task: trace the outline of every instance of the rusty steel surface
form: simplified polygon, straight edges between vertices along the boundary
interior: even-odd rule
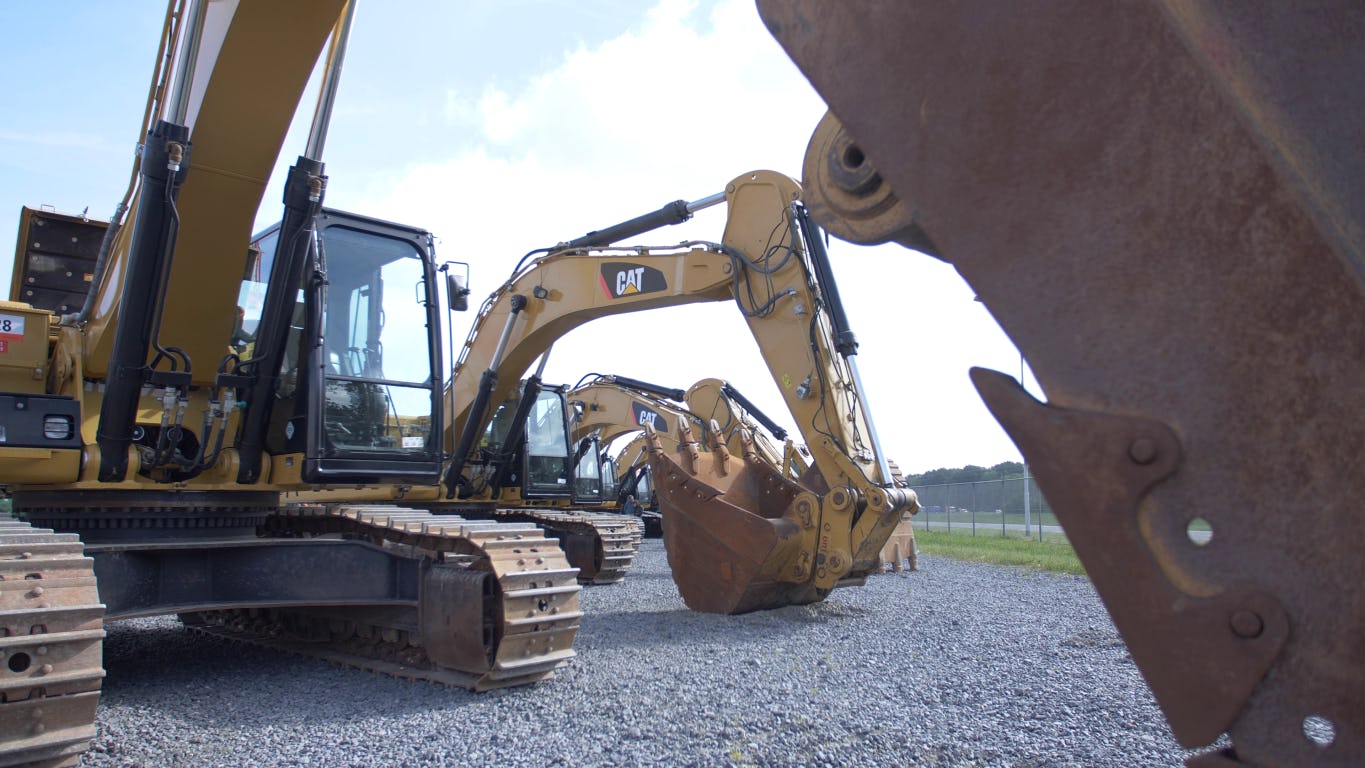
[[[1284,607],[1252,585],[1230,584],[1215,595],[1183,593],[1163,576],[1156,557],[1145,556],[1137,510],[1149,490],[1173,474],[1181,464],[1179,441],[1165,425],[1151,420],[1047,406],[1031,398],[1012,377],[976,368],[971,375],[988,407],[1029,458],[1030,466],[1100,594],[1136,596],[1111,602],[1109,609],[1168,716],[1178,739],[1187,745],[1211,742],[1230,724],[1241,704],[1284,646],[1289,630]],[[1107,560],[1115,553],[1132,553],[1114,568]],[[1191,646],[1218,660],[1211,665],[1203,655],[1184,653]]]
[[[77,536],[34,527],[0,514],[0,741],[0,765],[75,765],[96,732],[94,723],[103,675],[102,656],[104,606],[100,603],[91,559],[83,555],[83,547]]]
[[[501,521],[529,523],[543,528],[548,536],[557,539],[570,565],[578,569],[578,581],[583,584],[614,584],[625,580],[643,537],[643,522],[637,518],[617,513],[551,509],[528,506],[491,509],[469,509],[465,513],[472,517],[489,517]]]
[[[701,452],[685,422],[679,425],[680,447],[676,458],[664,449],[657,434],[649,430],[649,459],[663,522],[663,537],[674,581],[688,608],[702,612],[732,614],[820,601],[826,596],[810,584],[814,571],[810,563],[802,563],[802,525],[793,519],[802,504],[809,518],[819,506],[815,497],[755,454],[744,459],[731,455],[724,443],[715,438],[709,452]]]
[[[1030,362],[1049,404],[1033,405],[978,374],[984,396],[1028,457],[1182,744],[1200,746],[1226,730],[1232,751],[1192,758],[1191,765],[1365,765],[1365,605],[1359,591],[1365,518],[1354,511],[1365,489],[1359,458],[1365,450],[1365,305],[1362,221],[1365,169],[1365,7],[1358,4],[1123,3],[853,2],[758,0],[763,19],[944,258],[954,264]],[[1213,539],[1200,547],[1186,533],[1195,517],[1208,522]]]
[[[912,520],[907,516],[898,523],[889,538],[880,551],[872,574],[884,572],[888,567],[892,572],[900,573],[904,570],[914,571],[918,570],[918,556]]]
[[[914,212],[898,197],[873,165],[867,162],[862,150],[832,113],[827,113],[817,126],[809,144],[803,164],[803,186],[804,200],[812,216],[823,224],[831,235],[861,244],[892,242],[927,253],[934,253],[935,248],[915,220]]]

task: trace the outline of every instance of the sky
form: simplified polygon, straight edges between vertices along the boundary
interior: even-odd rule
[[[772,169],[800,179],[803,152],[825,105],[763,27],[752,0],[360,0],[325,153],[328,206],[427,228],[437,235],[438,259],[470,263],[474,307],[505,280],[522,254],[651,211],[674,199],[698,200],[749,170]],[[9,107],[0,112],[0,233],[16,233],[20,206],[44,206],[107,220],[126,189],[165,6],[157,1],[56,0],[44,3],[0,2],[0,77]],[[1019,453],[982,404],[967,376],[972,365],[1021,376],[1020,354],[952,266],[898,246],[861,247],[834,240],[829,253],[859,348],[856,360],[884,452],[907,472],[1019,460]],[[603,318],[575,330],[556,343],[545,371],[546,382],[574,384],[587,372],[625,375],[683,389],[707,376],[726,379],[782,424],[795,426],[735,305],[721,302]],[[309,89],[257,218],[258,230],[279,218],[282,173],[303,149],[315,91]],[[689,223],[640,237],[629,244],[666,245],[688,239],[721,239],[724,206],[701,212]],[[0,253],[0,278],[7,291],[14,253]],[[453,333],[463,340],[473,311],[453,317]],[[1040,397],[1031,373],[1025,384]]]

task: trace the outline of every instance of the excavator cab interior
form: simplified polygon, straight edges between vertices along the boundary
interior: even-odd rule
[[[614,458],[597,443],[601,479],[602,497],[603,501],[615,501],[618,497],[617,466]]]
[[[650,510],[657,508],[657,502],[653,488],[652,475],[649,463],[641,463],[630,468],[622,479],[618,493],[619,497],[623,499],[628,495],[634,495],[637,501],[643,509]]]
[[[553,388],[546,388],[539,392],[527,418],[527,434],[525,456],[526,471],[522,497],[529,498],[561,497],[571,493],[566,405],[563,391]]]
[[[433,483],[440,472],[440,357],[438,303],[428,234],[424,231],[326,209],[317,222],[312,258],[296,297],[276,391],[277,402],[268,441],[277,450],[305,452],[304,479],[332,481],[383,479]],[[278,224],[256,238],[260,263],[250,266],[239,295],[242,331],[249,337],[267,301],[289,299],[273,295],[265,284],[251,278],[270,274],[270,261],[278,246]],[[321,333],[308,333],[311,324]]]
[[[604,494],[604,476],[598,439],[594,435],[582,439],[577,446],[575,454],[573,490],[572,498],[574,503],[580,505],[599,505],[607,498]]]

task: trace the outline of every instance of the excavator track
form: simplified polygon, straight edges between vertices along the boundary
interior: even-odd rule
[[[95,717],[104,672],[102,664],[103,619],[106,607],[100,603],[91,558],[85,556],[83,546],[76,534],[62,534],[32,526],[7,515],[0,515],[0,661],[0,766],[29,766],[40,768],[75,765],[96,734]]]
[[[558,539],[570,562],[579,568],[578,582],[586,584],[611,584],[623,581],[640,546],[643,536],[643,525],[639,519],[627,515],[560,510],[506,508],[494,510],[488,513],[497,519],[509,522],[530,523],[544,528],[548,534]]]
[[[577,573],[555,542],[535,526],[476,520],[397,507],[302,506],[281,511],[267,520],[264,530],[271,536],[343,535],[364,538],[385,547],[408,548],[448,567],[450,588],[439,588],[432,604],[424,603],[417,612],[329,607],[293,609],[240,609],[203,612],[181,616],[187,626],[214,635],[406,679],[419,679],[478,691],[533,683],[546,679],[575,656],[572,646],[579,624]],[[472,641],[476,653],[467,652]]]

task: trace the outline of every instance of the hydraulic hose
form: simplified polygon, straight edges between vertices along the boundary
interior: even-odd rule
[[[479,387],[464,424],[461,435],[444,478],[447,499],[454,498],[465,464],[481,429],[492,392],[497,385],[498,379],[497,369],[500,363],[516,320],[528,302],[524,295],[514,294],[510,298],[510,312],[488,367],[481,375]]]

